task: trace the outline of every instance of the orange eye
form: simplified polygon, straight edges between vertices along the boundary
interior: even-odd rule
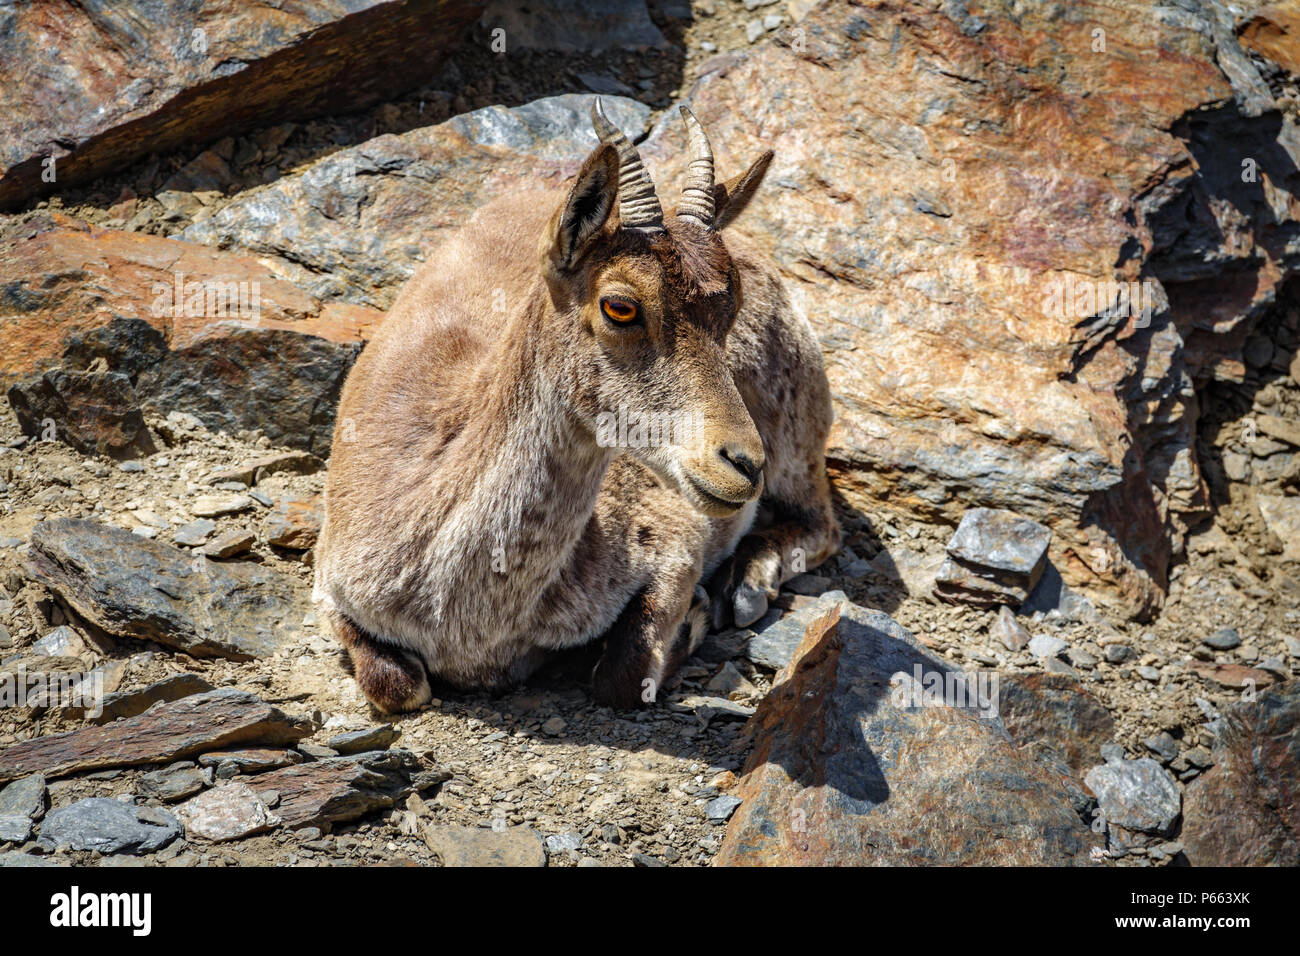
[[[612,321],[619,324],[628,324],[634,321],[639,315],[639,306],[634,302],[619,298],[603,298],[601,302],[602,312]]]

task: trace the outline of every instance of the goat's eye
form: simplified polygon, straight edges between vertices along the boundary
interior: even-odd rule
[[[626,299],[614,297],[609,297],[601,299],[601,307],[605,316],[616,324],[625,325],[632,323],[637,319],[640,313],[638,305],[634,302]]]

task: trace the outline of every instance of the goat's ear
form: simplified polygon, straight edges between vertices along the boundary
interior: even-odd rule
[[[564,270],[572,269],[579,260],[593,237],[599,232],[608,219],[617,199],[619,162],[617,152],[612,145],[605,144],[601,146],[586,160],[577,177],[563,206],[553,220],[552,229],[553,240],[550,255],[555,266]]]
[[[724,183],[714,184],[714,229],[720,230],[730,225],[749,203],[763,179],[773,158],[773,151],[767,150],[744,173]]]

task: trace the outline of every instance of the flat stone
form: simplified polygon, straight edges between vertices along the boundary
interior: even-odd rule
[[[141,795],[154,797],[170,803],[186,799],[201,791],[206,784],[206,777],[203,771],[186,762],[186,763],[148,772],[141,777],[139,783]]]
[[[545,847],[539,834],[527,827],[513,827],[500,830],[455,826],[430,826],[424,829],[424,840],[429,849],[448,867],[543,867],[546,862]]]
[[[310,826],[326,827],[332,824],[356,819],[376,809],[388,808],[434,779],[421,769],[417,758],[407,750],[391,749],[344,757],[335,757],[272,771],[259,775],[256,782],[258,789],[279,791],[280,799],[276,809],[285,826],[295,829]]]
[[[174,543],[181,545],[195,547],[203,545],[216,528],[216,523],[203,517],[190,522],[177,529],[173,536]]]
[[[253,503],[252,498],[244,494],[221,494],[217,495],[198,495],[189,504],[189,509],[193,514],[203,517],[213,517],[234,514],[252,507]]]
[[[256,541],[256,535],[251,532],[240,530],[232,530],[223,533],[203,546],[200,550],[205,556],[216,559],[225,559],[246,553],[250,550]]]
[[[706,690],[730,700],[754,697],[758,695],[758,690],[739,670],[734,664],[728,661],[723,665],[706,686]]]
[[[104,854],[153,852],[168,844],[180,834],[179,822],[170,813],[154,808],[141,807],[111,798],[97,797],[83,800],[66,807],[50,810],[42,824],[39,842],[49,849],[65,847],[75,850],[92,850]]]
[[[549,855],[581,850],[583,843],[582,837],[579,833],[570,832],[563,834],[548,836],[544,841],[546,853]]]
[[[836,590],[822,594],[815,604],[782,617],[775,623],[756,631],[745,647],[745,655],[750,661],[773,670],[779,670],[788,664],[810,624],[825,614],[828,609],[847,599],[843,591]]]
[[[261,536],[267,543],[277,547],[293,550],[308,550],[314,546],[319,536],[323,519],[323,509],[319,496],[287,494],[278,498],[273,509],[264,517],[261,529]]]
[[[280,823],[280,818],[272,812],[258,794],[244,782],[233,782],[209,790],[179,806],[176,812],[184,827],[187,838],[218,842],[232,841],[272,829]]]
[[[78,634],[71,628],[65,625],[55,629],[37,641],[32,646],[32,652],[43,656],[60,657],[76,657],[88,650]]]
[[[276,749],[253,749],[249,750],[223,750],[211,751],[199,756],[199,766],[216,768],[220,772],[221,768],[228,767],[239,773],[255,774],[264,771],[296,765],[303,761],[303,756],[294,750]]]
[[[191,673],[180,673],[162,679],[144,687],[107,694],[104,698],[100,715],[87,717],[92,723],[105,724],[121,719],[136,716],[143,713],[156,703],[171,701],[212,690],[211,685],[201,676]]]
[[[67,861],[59,861],[28,853],[17,851],[0,851],[0,868],[12,867],[16,868],[27,867],[65,867],[71,864]]]
[[[718,824],[727,822],[742,802],[739,798],[729,795],[723,795],[710,800],[704,807],[705,816],[713,823]]]
[[[329,740],[328,747],[341,755],[355,754],[367,751],[386,749],[400,737],[400,733],[390,723],[337,735]]]
[[[40,522],[33,530],[29,569],[32,577],[55,592],[86,618],[115,637],[154,641],[199,657],[225,656],[242,661],[271,655],[286,640],[295,639],[308,608],[307,596],[288,579],[257,565],[220,565],[204,562],[196,568],[194,555],[163,543],[144,540],[130,533],[88,519],[60,519]]]
[[[1027,629],[1019,622],[1009,608],[1005,605],[1000,608],[997,618],[991,629],[991,635],[1010,651],[1018,651],[1028,646],[1031,636]]]
[[[173,761],[197,755],[205,751],[246,744],[281,745],[295,742],[313,731],[307,720],[288,717],[276,708],[247,693],[227,687],[159,704],[142,714],[99,727],[92,727],[26,740],[0,752],[0,782],[38,772],[54,778],[77,772]]]
[[[1222,628],[1202,639],[1203,643],[1216,650],[1224,651],[1239,647],[1242,643],[1238,632],[1232,628]]]

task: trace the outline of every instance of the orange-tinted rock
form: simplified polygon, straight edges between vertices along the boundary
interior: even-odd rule
[[[755,744],[739,785],[728,792],[742,800],[731,819],[717,861],[724,865],[991,865],[1086,863],[1096,840],[1078,814],[1077,795],[1063,773],[1015,745],[994,712],[944,691],[937,706],[899,692],[933,681],[970,689],[970,677],[925,649],[886,615],[845,604],[811,624],[791,663],[784,667],[747,728]]]
[[[1272,61],[1289,73],[1300,74],[1300,12],[1293,5],[1276,4],[1254,11],[1237,29],[1242,46]]]
[[[319,496],[282,495],[277,501],[262,523],[261,536],[268,544],[291,550],[308,550],[314,546],[320,533],[323,515]]]
[[[712,136],[720,179],[738,173],[765,148],[776,152],[765,187],[737,225],[773,257],[821,337],[838,412],[830,449],[833,478],[848,504],[870,514],[884,509],[954,524],[971,506],[1006,507],[1053,529],[1052,559],[1065,581],[1133,614],[1149,613],[1163,601],[1169,558],[1209,506],[1194,451],[1195,382],[1233,354],[1298,261],[1287,240],[1300,221],[1292,130],[1261,108],[1262,82],[1217,15],[1153,10],[1145,5],[985,3],[978,6],[870,0],[857,5],[828,3],[742,57],[721,58],[691,93],[692,107]],[[681,181],[684,134],[678,117],[667,114],[642,148],[667,204]],[[1119,282],[1135,283],[1137,308],[1104,314],[1120,297]],[[1243,183],[1243,160],[1250,158],[1256,178]]]
[[[367,333],[383,318],[376,309],[313,298],[255,258],[161,237],[97,228],[57,215],[35,214],[10,222],[0,235],[0,337],[12,345],[0,355],[0,383],[11,383],[39,371],[63,367],[76,371],[100,358],[132,379],[143,408],[194,413],[209,427],[231,430],[261,428],[274,442],[327,454],[338,390]]]
[[[19,205],[44,192],[101,175],[151,153],[209,140],[291,116],[296,119],[359,108],[425,80],[441,53],[460,38],[460,30],[483,6],[470,0],[319,0],[264,4],[240,0],[208,0],[195,4],[146,3],[139,0],[120,0],[111,4],[23,3],[8,9],[0,36],[0,113],[5,117],[6,135],[0,143],[0,209]]]
[[[57,438],[84,454],[101,454],[117,459],[141,457],[157,450],[146,424],[129,377],[120,372],[52,370],[13,386],[8,391],[9,402],[24,434],[42,438]]]

